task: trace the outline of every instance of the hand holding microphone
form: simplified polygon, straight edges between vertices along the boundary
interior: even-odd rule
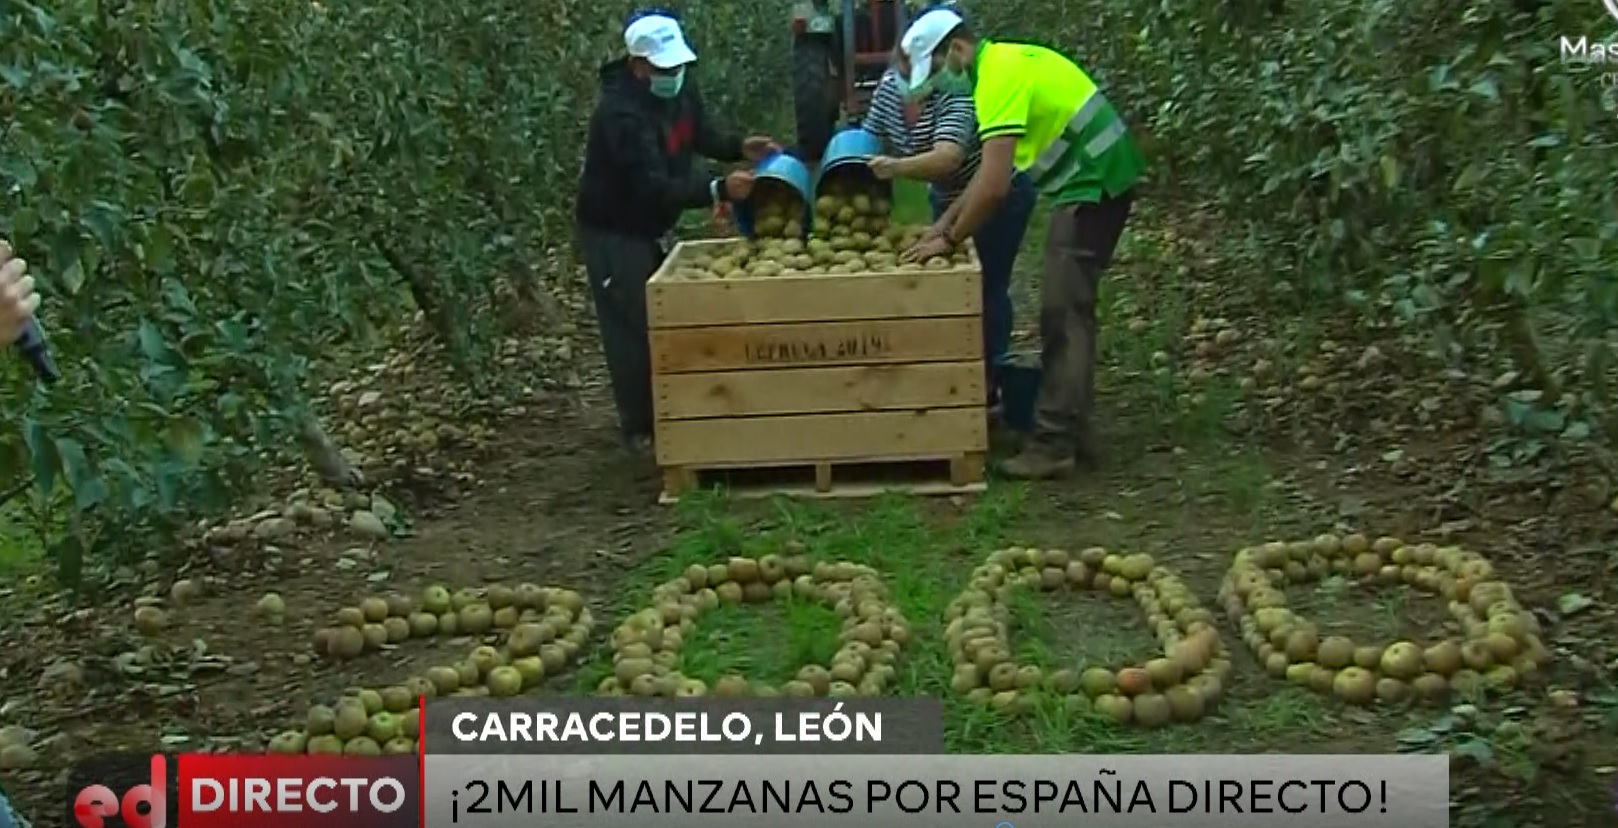
[[[15,256],[9,242],[0,241],[0,345],[15,344],[41,380],[50,383],[59,379],[60,375],[50,357],[43,332],[34,316],[41,299],[35,291],[35,281],[27,272],[27,262]]]
[[[41,299],[35,292],[35,280],[27,274],[27,262],[15,257],[9,243],[0,240],[0,344],[13,344],[23,337],[25,326],[32,321]]]

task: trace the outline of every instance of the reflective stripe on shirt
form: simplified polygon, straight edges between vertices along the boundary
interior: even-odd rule
[[[1095,157],[1105,152],[1127,135],[1127,128],[1103,94],[1097,92],[1092,94],[1071,118],[1064,130],[1064,134],[1039,154],[1029,171],[1036,181],[1042,180],[1065,159],[1074,142],[1081,139],[1086,129],[1099,117],[1111,113],[1113,121],[1103,130],[1085,142],[1083,149],[1088,156]]]
[[[1068,122],[1062,134],[1038,155],[1028,171],[1040,191],[1053,192],[1061,188],[1086,159],[1096,159],[1128,136],[1128,128],[1103,94],[1095,92],[1079,108]],[[1109,120],[1105,127],[1086,138],[1086,133],[1102,118]],[[1077,152],[1073,147],[1083,141]]]

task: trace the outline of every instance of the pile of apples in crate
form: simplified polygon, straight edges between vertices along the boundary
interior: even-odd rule
[[[805,237],[803,222],[806,212],[801,198],[789,185],[771,179],[759,180],[753,196],[757,240],[739,240],[733,244],[681,249],[668,278],[680,280],[740,279],[798,275],[944,270],[972,265],[975,254],[965,245],[948,257],[938,256],[922,262],[901,262],[900,255],[920,239],[926,227],[891,224],[892,202],[874,181],[857,178],[829,182],[815,202],[811,232]]]

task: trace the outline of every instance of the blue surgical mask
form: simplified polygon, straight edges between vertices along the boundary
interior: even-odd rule
[[[682,88],[685,75],[685,68],[681,67],[673,74],[653,74],[649,81],[650,92],[656,97],[664,99],[672,99],[678,96]]]

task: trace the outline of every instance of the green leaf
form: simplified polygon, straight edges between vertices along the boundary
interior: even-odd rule
[[[145,358],[158,365],[166,365],[169,361],[170,350],[161,331],[148,319],[142,319],[137,329],[137,338],[140,350]]]
[[[1466,757],[1473,759],[1481,765],[1487,765],[1493,762],[1495,754],[1491,745],[1487,739],[1469,734],[1455,740],[1449,751],[1451,755]]]
[[[1400,180],[1401,171],[1397,159],[1388,155],[1382,155],[1379,164],[1383,186],[1389,190],[1396,189]]]
[[[103,200],[96,200],[82,216],[82,220],[102,247],[109,250],[115,249],[118,245],[119,227],[123,219],[123,210],[116,205]]]
[[[1478,161],[1474,161],[1465,166],[1455,180],[1450,191],[1457,193],[1474,188],[1483,178],[1485,173],[1484,165]]]
[[[1600,261],[1603,246],[1601,239],[1588,237],[1567,238],[1567,243],[1577,257],[1586,261],[1593,262]]]
[[[58,438],[55,442],[65,478],[74,495],[75,506],[80,512],[87,511],[103,502],[107,495],[106,485],[95,471],[88,458],[84,446],[76,440],[69,438]]]
[[[1541,409],[1533,412],[1525,424],[1532,430],[1539,433],[1553,433],[1562,431],[1566,424],[1566,417],[1561,411]]]
[[[1558,612],[1564,616],[1572,616],[1594,607],[1596,602],[1577,592],[1563,593],[1557,600]]]
[[[211,175],[206,171],[198,170],[185,177],[181,186],[181,195],[189,201],[196,203],[209,203],[213,201],[215,192],[215,183]]]
[[[200,421],[187,417],[173,418],[167,423],[164,434],[165,444],[187,464],[196,463],[202,456],[205,444],[205,428]]]
[[[70,296],[76,296],[82,289],[86,280],[81,260],[75,258],[61,272],[59,276],[60,282],[65,292]]]
[[[48,499],[55,495],[58,471],[60,464],[55,444],[51,439],[44,425],[37,420],[28,419],[24,428],[24,439],[29,452],[30,469],[33,476],[36,492]]]
[[[149,269],[160,275],[172,272],[174,265],[174,246],[173,237],[168,228],[158,223],[148,230],[144,241],[137,249],[137,255]]]
[[[1520,427],[1526,424],[1534,411],[1532,404],[1509,396],[1503,400],[1503,406],[1505,410],[1506,420],[1511,425]]]
[[[11,213],[10,232],[14,241],[31,236],[38,232],[40,225],[39,216],[33,209],[26,207],[19,207]],[[28,186],[11,170],[4,171],[11,174],[14,180],[18,180],[19,186]]]
[[[181,480],[177,471],[166,465],[162,465],[153,470],[153,481],[156,491],[156,501],[160,508],[165,511],[173,510],[178,504],[179,500]]]

